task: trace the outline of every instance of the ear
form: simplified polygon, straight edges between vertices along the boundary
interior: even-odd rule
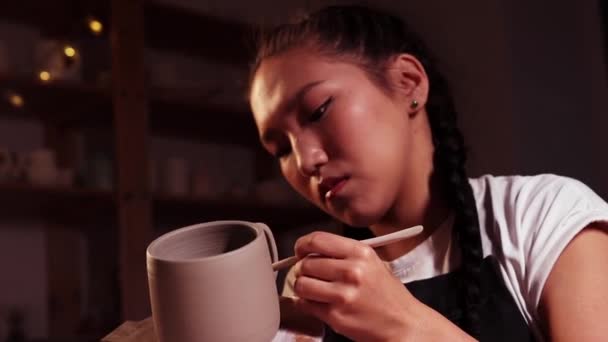
[[[403,102],[407,109],[410,116],[414,116],[418,112],[425,106],[428,98],[429,86],[429,81],[423,66],[417,58],[409,54],[400,54],[393,57],[389,62],[387,70],[389,78],[393,87],[395,96],[398,100]],[[418,106],[412,106],[415,100]]]

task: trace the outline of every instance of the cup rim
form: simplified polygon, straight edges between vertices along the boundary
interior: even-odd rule
[[[188,264],[203,261],[201,260],[210,261],[230,256],[241,252],[248,247],[262,235],[253,222],[240,220],[218,220],[195,224],[179,228],[164,234],[158,237],[149,244],[146,250],[146,255],[148,260],[153,260],[158,262]],[[211,256],[200,257],[184,259],[176,259],[158,256],[151,253],[151,250],[157,245],[163,241],[172,237],[175,235],[184,233],[188,231],[205,227],[211,225],[242,225],[254,231],[256,235],[253,240],[231,251]]]

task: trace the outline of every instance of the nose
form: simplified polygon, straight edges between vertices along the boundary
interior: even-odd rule
[[[320,167],[328,161],[328,158],[321,144],[313,138],[305,137],[300,137],[292,140],[292,147],[295,157],[298,170],[302,176],[309,177],[318,174]]]

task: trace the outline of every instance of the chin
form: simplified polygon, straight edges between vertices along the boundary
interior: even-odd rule
[[[370,227],[375,224],[379,222],[383,216],[383,212],[379,210],[375,210],[370,206],[364,206],[365,210],[354,206],[344,210],[338,215],[333,216],[350,226],[355,227]]]
[[[367,217],[359,216],[349,216],[340,220],[352,227],[370,227],[379,221]]]

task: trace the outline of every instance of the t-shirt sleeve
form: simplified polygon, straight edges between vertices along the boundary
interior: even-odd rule
[[[523,268],[521,283],[528,306],[536,313],[544,285],[553,267],[561,253],[573,238],[583,229],[593,222],[608,222],[608,204],[587,186],[579,181],[570,178],[551,175],[537,177],[520,188],[517,194],[514,211],[519,232],[521,236],[523,265],[519,265]]]

